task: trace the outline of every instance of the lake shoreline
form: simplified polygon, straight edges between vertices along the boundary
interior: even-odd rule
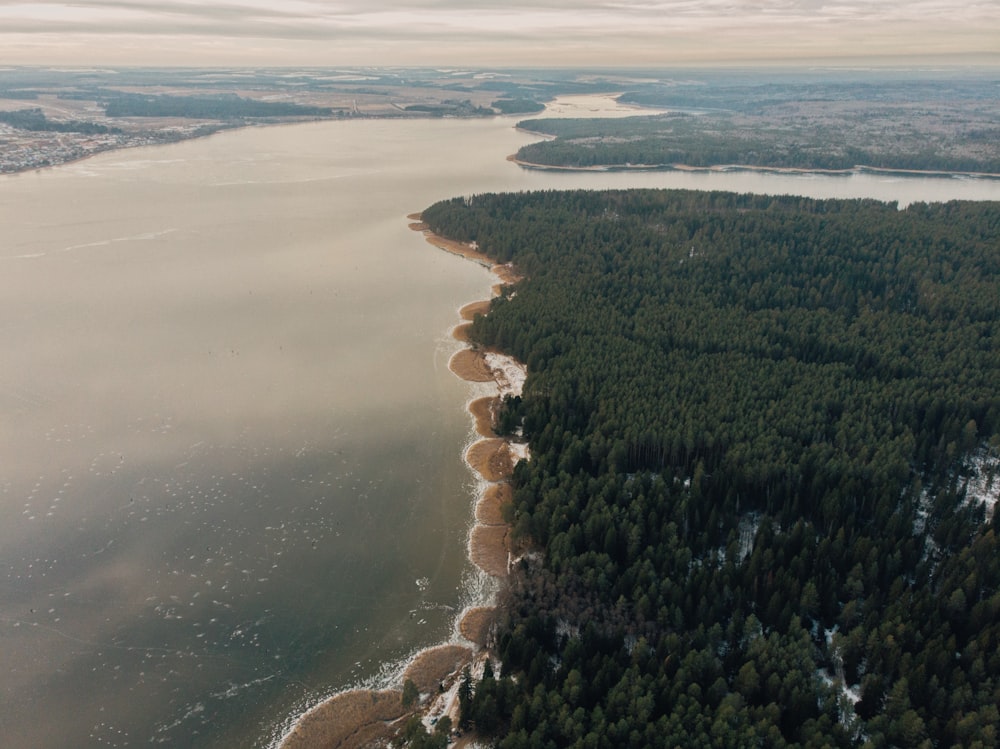
[[[172,132],[167,136],[163,136],[156,130],[134,132],[135,141],[111,144],[102,144],[80,153],[70,155],[50,154],[47,163],[27,164],[12,167],[0,166],[0,177],[20,175],[47,170],[83,162],[99,155],[136,149],[174,145],[189,141],[207,139],[220,134],[255,128],[276,128],[318,123],[345,122],[368,120],[419,120],[434,119],[433,115],[421,115],[410,113],[393,114],[358,114],[347,117],[339,116],[308,117],[244,122],[221,121],[210,125],[208,131]],[[471,116],[462,119],[480,119]]]
[[[497,610],[493,605],[469,606],[456,617],[455,634],[469,644],[452,641],[422,649],[413,656],[403,671],[402,682],[413,681],[421,695],[418,705],[404,705],[402,689],[348,689],[332,695],[300,715],[276,746],[280,749],[344,749],[392,739],[413,716],[419,716],[429,731],[441,716],[448,715],[458,727],[458,688],[463,670],[470,666],[475,675],[489,656],[489,642]],[[469,383],[496,383],[496,393],[475,398],[466,405],[479,438],[467,447],[462,458],[480,479],[468,541],[468,559],[490,577],[506,579],[512,562],[511,527],[503,520],[503,505],[513,500],[509,479],[516,461],[523,453],[507,439],[495,436],[495,411],[505,393],[519,390],[523,380],[511,371],[523,370],[523,365],[498,353],[480,351],[468,339],[468,327],[476,315],[488,312],[490,299],[465,304],[458,313],[462,321],[453,329],[453,337],[464,345],[448,361],[452,374]],[[510,265],[497,265],[473,246],[434,235],[415,213],[409,228],[423,233],[430,244],[489,268],[500,282],[492,287],[495,296],[503,285],[519,280]],[[495,358],[502,357],[508,360],[498,366]],[[465,746],[468,736],[454,745]]]
[[[547,164],[525,161],[517,158],[516,154],[512,154],[507,157],[508,161],[526,169],[541,171],[564,172],[667,172],[671,171],[686,172],[730,173],[743,171],[760,173],[803,176],[812,174],[830,176],[852,176],[861,174],[909,177],[1000,180],[999,173],[900,169],[876,167],[861,165],[843,169],[832,169],[793,167],[781,167],[727,164],[704,166],[695,166],[683,164],[615,164],[584,166],[574,166]]]

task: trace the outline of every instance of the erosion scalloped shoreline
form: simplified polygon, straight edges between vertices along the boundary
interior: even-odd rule
[[[411,716],[420,715],[426,726],[446,713],[457,726],[457,690],[462,669],[485,658],[496,609],[492,606],[470,606],[459,615],[455,627],[457,635],[470,645],[448,642],[419,651],[404,669],[401,681],[412,680],[423,697],[418,707],[404,706],[402,690],[349,689],[330,696],[301,715],[277,744],[278,749],[346,749],[350,747],[386,745]],[[502,397],[508,393],[519,394],[525,375],[524,367],[507,355],[472,348],[467,331],[477,314],[485,314],[489,308],[489,299],[466,304],[460,311],[461,323],[454,328],[453,337],[465,345],[449,360],[449,368],[458,378],[475,383],[495,383],[496,391],[474,399],[467,405],[479,438],[466,448],[464,459],[481,478],[468,545],[469,559],[487,575],[501,579],[506,578],[511,563],[510,528],[503,518],[502,506],[513,498],[508,480],[517,460],[525,455],[524,449],[494,435],[494,412]],[[510,265],[496,265],[475,247],[434,235],[415,213],[409,228],[423,233],[430,244],[490,268],[500,281],[492,288],[495,296],[503,286],[518,279]],[[462,738],[455,746],[468,746],[469,737]]]

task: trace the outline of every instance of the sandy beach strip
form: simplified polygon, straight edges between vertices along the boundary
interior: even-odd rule
[[[514,460],[507,440],[500,438],[485,438],[472,444],[466,452],[466,462],[488,482],[498,482],[508,479],[513,472]]]
[[[470,333],[471,323],[467,322],[458,325],[453,329],[452,334],[453,338],[463,343],[471,343]]]
[[[497,483],[489,486],[477,503],[475,512],[477,522],[484,525],[504,525],[503,507],[511,502],[513,498],[513,489],[509,483]]]
[[[474,320],[477,315],[484,315],[488,313],[491,305],[490,299],[468,303],[460,309],[459,313],[462,319],[470,322]]]
[[[468,409],[474,418],[477,433],[484,437],[491,437],[495,436],[494,427],[494,415],[500,398],[493,396],[486,396],[472,401],[469,405]]]
[[[405,719],[414,712],[414,707],[403,706],[401,690],[350,690],[335,695],[311,709],[298,720],[294,728],[281,742],[281,749],[355,749],[362,746],[385,745],[393,738]],[[473,657],[473,648],[454,644],[444,644],[420,651],[407,666],[403,674],[403,683],[410,679],[421,694],[434,696],[453,682]],[[477,633],[485,626],[474,617],[466,627],[471,633]]]
[[[491,267],[491,271],[500,278],[502,284],[513,284],[519,282],[523,278],[514,269],[511,264],[499,264]],[[499,295],[500,291],[495,289],[494,294]]]
[[[444,644],[439,646],[428,648],[417,654],[404,671],[403,680],[412,680],[421,694],[436,694],[442,685],[472,661],[473,649],[461,645]]]
[[[512,500],[512,490],[507,482],[520,455],[511,446],[508,440],[494,436],[495,412],[501,396],[512,391],[519,394],[524,377],[524,367],[506,356],[490,351],[483,351],[472,346],[468,334],[470,323],[477,315],[489,313],[492,300],[482,300],[463,305],[459,316],[466,322],[453,329],[453,338],[470,346],[459,351],[449,360],[449,368],[459,378],[472,382],[496,382],[498,395],[477,398],[468,405],[474,420],[476,432],[482,437],[467,449],[465,458],[470,467],[489,484],[477,502],[475,512],[476,522],[469,535],[469,556],[473,563],[491,577],[506,578],[510,556],[510,528],[504,523],[502,506]],[[494,296],[501,293],[504,286],[522,280],[511,265],[494,264],[472,245],[454,242],[433,234],[417,215],[411,215],[411,229],[423,232],[431,244],[489,266],[500,282],[492,287]],[[472,642],[481,644],[489,625],[479,620],[487,616],[485,611],[467,614],[459,624],[460,633]]]
[[[351,749],[386,741],[394,735],[396,728],[394,723],[411,712],[402,705],[402,692],[397,690],[378,691],[366,690],[354,690],[338,694],[321,703],[304,714],[281,743],[282,749]]]
[[[512,264],[498,264],[490,257],[478,250],[475,243],[465,243],[443,237],[434,233],[427,224],[423,222],[420,214],[411,214],[407,217],[411,220],[409,228],[423,233],[427,242],[441,249],[474,261],[489,268],[494,274],[498,276],[502,284],[513,284],[523,278],[515,272]],[[486,305],[488,310],[489,300],[475,302],[467,306],[478,305]],[[499,286],[494,286],[494,295],[499,294]],[[470,317],[465,319],[474,319]]]
[[[523,367],[498,354],[470,347],[462,349],[451,358],[448,366],[457,377],[472,382],[497,382],[498,394],[477,399],[470,403],[469,410],[474,419],[476,432],[484,438],[468,447],[465,458],[470,467],[490,484],[477,502],[475,514],[477,523],[471,530],[469,540],[469,555],[473,563],[489,575],[500,578],[507,577],[510,556],[509,539],[510,529],[503,521],[502,505],[512,500],[512,490],[507,483],[518,456],[507,440],[495,436],[494,423],[496,407],[501,395],[515,389],[519,392],[523,376]],[[511,265],[493,264],[472,245],[454,242],[433,234],[417,215],[412,215],[411,229],[422,231],[431,244],[489,266],[500,282],[492,287],[494,296],[500,294],[504,286],[522,280]],[[468,332],[470,323],[477,315],[488,313],[492,301],[482,300],[463,305],[459,316],[466,322],[453,329],[453,336],[462,343],[470,344]],[[480,640],[464,634],[477,632],[479,625],[473,623],[476,619],[462,620],[460,630],[472,643]]]
[[[466,611],[459,625],[459,630],[463,637],[481,648],[486,647],[491,629],[496,619],[496,607],[473,607]]]
[[[411,220],[408,228],[424,233],[427,242],[445,251],[460,255],[490,268],[494,264],[493,260],[481,252],[472,244],[445,238],[435,234],[430,230],[428,225],[421,220],[420,214],[411,214],[407,217]]]
[[[484,352],[469,348],[464,348],[455,353],[451,358],[448,365],[451,371],[461,379],[472,382],[489,382],[495,379],[493,371],[487,363]]]
[[[509,540],[510,528],[505,525],[486,525],[478,524],[473,527],[470,536],[470,556],[473,562],[487,574],[501,579],[507,577],[510,557]]]
[[[449,368],[457,377],[470,382],[497,382],[498,395],[475,399],[469,406],[478,433],[483,437],[468,449],[465,456],[470,467],[491,483],[478,500],[475,509],[476,524],[469,535],[469,559],[487,574],[500,578],[506,577],[510,558],[509,543],[510,528],[503,522],[502,505],[512,499],[512,490],[507,482],[518,456],[506,440],[493,436],[494,413],[500,392],[510,387],[511,373],[489,363],[498,355],[464,347],[450,359]],[[339,749],[388,744],[402,724],[416,709],[402,705],[402,692],[398,690],[379,691],[359,689],[341,692],[318,704],[301,716],[280,744],[281,749]],[[475,653],[471,647],[446,643],[417,652],[404,671],[402,681],[412,680],[422,694],[436,694],[446,688],[452,688],[464,667],[473,661]],[[430,232],[418,214],[412,214],[410,228],[424,233],[429,244],[486,265],[502,282],[492,288],[499,295],[502,285],[520,280],[511,267],[495,264],[472,245],[442,238]],[[496,615],[495,607],[481,606],[468,609],[457,624],[458,633],[477,648],[484,648]],[[469,344],[468,329],[475,316],[489,312],[490,300],[482,300],[465,305],[459,313],[464,322],[452,331],[456,340]]]

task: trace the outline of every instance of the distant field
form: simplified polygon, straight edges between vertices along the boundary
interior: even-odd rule
[[[317,119],[407,117],[480,117],[513,112],[527,113],[542,110],[545,101],[558,94],[620,91],[610,82],[578,82],[576,73],[519,71],[515,73],[420,70],[393,71],[370,69],[346,70],[320,69],[301,70],[181,69],[53,70],[34,68],[13,68],[0,71],[0,113],[9,113],[0,123],[0,172],[15,172],[63,163],[103,151],[197,137],[233,127]]]

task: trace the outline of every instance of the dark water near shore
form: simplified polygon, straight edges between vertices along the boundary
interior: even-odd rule
[[[527,172],[503,160],[531,137],[512,131],[513,120],[438,121],[328,123],[241,131],[166,147],[113,153],[57,169],[0,179],[0,615],[0,737],[11,747],[269,746],[294,714],[337,688],[392,678],[393,667],[416,649],[451,637],[456,610],[490,592],[465,558],[472,477],[460,459],[471,425],[461,406],[471,391],[445,368],[456,345],[447,334],[462,303],[487,296],[492,278],[480,267],[433,249],[407,227],[406,215],[444,197],[493,190],[586,187],[668,186],[900,200],[1000,199],[1000,181],[718,174],[576,174]]]

